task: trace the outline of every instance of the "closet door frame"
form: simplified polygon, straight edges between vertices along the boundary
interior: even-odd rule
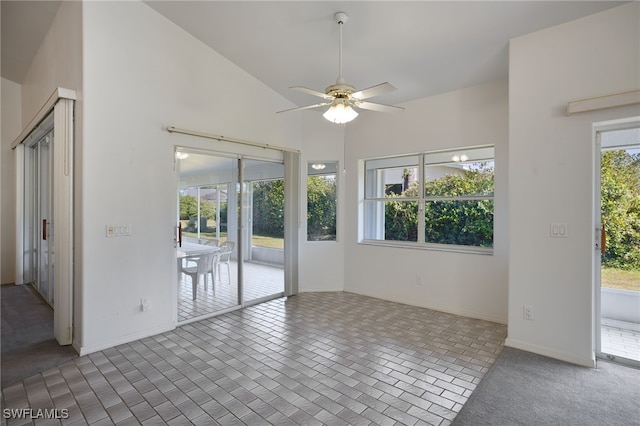
[[[26,283],[24,260],[26,215],[25,208],[25,186],[25,147],[41,136],[46,129],[40,126],[52,117],[53,123],[53,146],[52,161],[53,167],[52,180],[55,187],[55,196],[52,201],[52,213],[56,220],[53,250],[55,254],[54,283],[54,336],[60,345],[73,344],[74,249],[74,105],[76,97],[75,90],[56,88],[52,94],[12,144],[16,167],[16,274],[14,282],[18,285]]]

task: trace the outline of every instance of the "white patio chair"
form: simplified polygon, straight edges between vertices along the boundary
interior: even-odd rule
[[[191,277],[193,293],[193,300],[196,300],[197,296],[197,290],[200,280],[200,276],[204,276],[204,288],[206,292],[208,288],[208,280],[207,276],[209,272],[211,272],[216,254],[214,252],[203,254],[197,257],[191,258],[188,260],[195,260],[196,266],[187,266],[182,269],[182,273]],[[215,286],[212,284],[214,295],[215,293]]]
[[[220,251],[216,255],[214,267],[213,274],[218,276],[218,279],[221,279],[220,264],[226,264],[227,268],[229,281],[229,285],[231,284],[230,273],[230,260],[235,244],[233,241],[227,241],[220,245]]]

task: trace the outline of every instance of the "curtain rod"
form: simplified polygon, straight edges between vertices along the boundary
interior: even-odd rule
[[[267,144],[258,143],[244,140],[226,137],[224,136],[195,131],[184,129],[177,128],[173,126],[167,127],[167,131],[171,133],[176,133],[200,137],[210,139],[227,142],[236,143],[257,147],[266,149],[270,149],[288,152],[300,153],[300,150],[283,147]]]

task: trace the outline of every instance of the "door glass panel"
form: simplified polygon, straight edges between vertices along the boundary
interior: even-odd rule
[[[242,271],[244,295],[244,303],[251,303],[283,295],[284,291],[284,164],[255,160],[245,160],[243,173],[244,179],[243,227],[246,231],[243,236],[243,266]]]
[[[601,133],[601,142],[602,146],[600,175],[601,179],[600,198],[601,217],[600,322],[600,348],[599,355],[614,361],[636,366],[640,365],[640,282],[640,128],[634,128]]]
[[[177,247],[178,295],[178,322],[182,322],[234,308],[240,305],[237,265],[233,251],[230,255],[222,251],[235,242],[238,231],[238,208],[228,208],[238,205],[238,159],[220,156],[190,153],[184,153],[178,157],[179,181],[179,222],[182,229],[182,245]],[[222,246],[227,240],[229,244]]]
[[[39,180],[38,184],[39,192],[38,196],[40,233],[39,261],[37,277],[38,277],[38,288],[41,294],[46,298],[48,297],[48,256],[49,256],[46,225],[48,224],[49,215],[48,208],[48,187],[47,183],[48,177],[48,163],[47,159],[49,150],[48,143],[44,141],[40,143],[39,154]]]
[[[53,304],[53,269],[54,265],[53,238],[53,181],[52,177],[53,167],[52,157],[53,151],[53,132],[50,132],[25,148],[25,200],[24,211],[25,215],[24,246],[24,281],[31,284],[49,304]]]
[[[35,283],[36,279],[37,265],[37,254],[39,246],[38,232],[39,228],[37,210],[36,212],[37,188],[37,146],[34,148],[27,148],[24,150],[25,160],[25,169],[24,178],[25,182],[24,211],[24,236],[23,242],[24,246],[23,261],[23,279],[25,283]]]

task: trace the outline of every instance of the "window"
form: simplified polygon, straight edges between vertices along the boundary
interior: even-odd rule
[[[307,181],[307,241],[336,241],[337,182],[336,178],[337,162],[308,162]]]
[[[494,184],[494,147],[473,147],[448,151],[442,151],[397,157],[368,160],[364,162],[364,175],[363,242],[389,242],[393,244],[401,243],[427,247],[490,252],[493,246]]]

